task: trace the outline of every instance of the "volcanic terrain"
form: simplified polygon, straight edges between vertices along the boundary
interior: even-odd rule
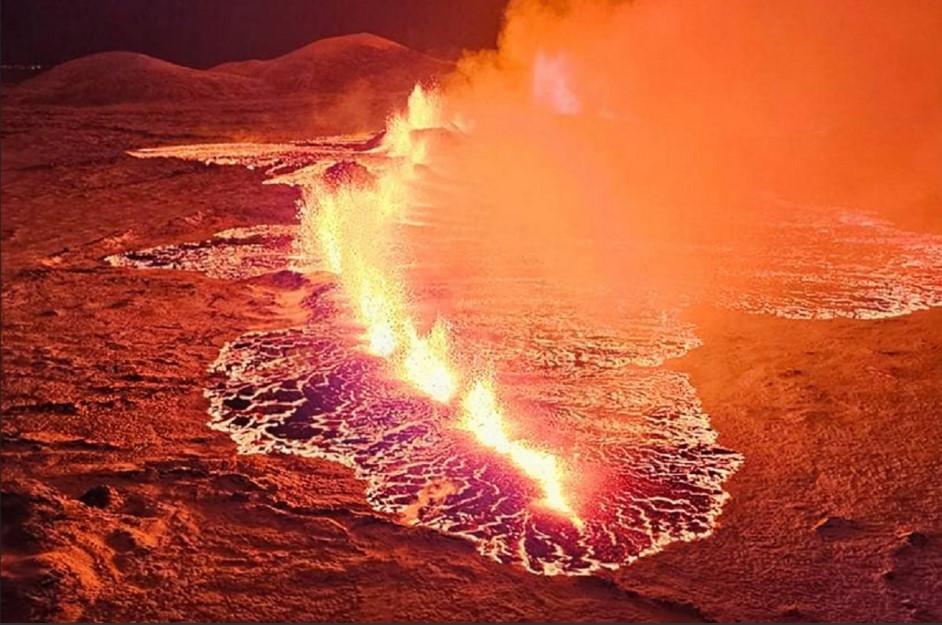
[[[756,275],[730,270],[713,287],[684,291],[685,299],[617,311],[626,324],[591,332],[568,316],[565,298],[548,287],[532,287],[524,309],[468,276],[444,279],[433,265],[413,271],[423,306],[448,299],[455,329],[476,353],[489,353],[516,403],[560,415],[550,429],[579,432],[566,442],[617,485],[594,517],[569,524],[527,510],[530,484],[446,427],[448,411],[385,377],[382,362],[358,352],[337,280],[320,260],[299,254],[296,245],[305,166],[326,169],[318,185],[354,178],[383,158],[376,151],[388,114],[404,108],[413,85],[448,72],[449,65],[369,34],[319,41],[275,60],[231,63],[200,71],[129,53],[105,53],[64,64],[4,93],[2,138],[3,348],[2,619],[16,620],[361,621],[477,621],[942,620],[942,496],[938,444],[942,439],[941,228],[933,217],[901,223],[889,216],[821,215],[812,207],[785,207],[799,225],[786,231],[779,255],[760,250]],[[458,227],[452,240],[415,238],[413,246],[443,259],[464,252]],[[827,253],[829,270],[816,273],[807,259]],[[641,432],[657,444],[629,446]],[[510,353],[520,370],[499,371]],[[828,234],[817,247],[805,243],[822,230]],[[536,383],[549,370],[555,381]]]

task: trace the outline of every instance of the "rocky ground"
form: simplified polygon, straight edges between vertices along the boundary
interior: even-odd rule
[[[690,312],[705,344],[671,366],[689,373],[723,445],[744,454],[745,464],[727,484],[731,497],[713,537],[674,546],[615,573],[585,578],[541,577],[484,559],[466,542],[394,523],[371,510],[350,470],[327,462],[282,455],[238,456],[228,435],[207,429],[206,371],[224,343],[248,330],[282,327],[286,302],[316,285],[307,281],[254,278],[237,285],[190,272],[146,271],[108,266],[102,258],[120,251],[201,238],[228,227],[292,221],[295,210],[292,189],[261,185],[262,173],[169,160],[138,160],[124,150],[149,146],[256,138],[280,140],[302,128],[313,133],[346,132],[380,125],[385,109],[379,101],[357,119],[331,120],[308,102],[293,101],[271,110],[258,103],[232,103],[213,111],[152,105],[79,108],[4,105],[2,140],[3,346],[2,535],[2,620],[459,621],[942,620],[942,494],[939,452],[942,430],[942,309],[881,321],[792,321],[702,308]]]

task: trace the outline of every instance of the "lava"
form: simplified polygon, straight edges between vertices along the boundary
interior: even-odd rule
[[[464,415],[461,425],[474,434],[479,442],[500,454],[507,456],[527,475],[538,483],[543,493],[542,503],[560,513],[567,515],[581,528],[582,523],[574,513],[563,491],[562,480],[562,468],[557,458],[551,454],[534,449],[519,441],[511,440],[507,435],[502,412],[497,403],[492,381],[478,380],[472,386],[463,399],[462,404]]]
[[[315,178],[300,207],[302,248],[310,251],[315,241],[318,255],[325,257],[353,304],[357,320],[364,329],[364,342],[369,352],[390,361],[396,374],[420,392],[438,402],[448,403],[459,393],[466,416],[463,424],[481,444],[510,459],[521,471],[539,485],[542,495],[541,503],[579,522],[562,490],[563,462],[548,452],[533,449],[528,442],[506,438],[492,383],[475,382],[461,391],[460,380],[467,379],[450,353],[447,323],[440,318],[425,335],[419,332],[408,308],[407,286],[396,270],[394,227],[410,203],[410,183],[428,151],[420,132],[444,127],[439,96],[416,85],[402,114],[394,115],[388,122],[385,138],[379,149],[389,155],[389,163],[372,177],[341,181],[332,187]]]

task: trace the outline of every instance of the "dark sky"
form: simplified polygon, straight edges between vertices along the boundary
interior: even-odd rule
[[[0,45],[3,64],[54,64],[90,53],[111,50],[127,50],[141,52],[184,65],[205,68],[229,60],[275,57],[322,37],[368,31],[439,56],[455,55],[463,48],[492,47],[495,42],[506,0],[0,0]]]

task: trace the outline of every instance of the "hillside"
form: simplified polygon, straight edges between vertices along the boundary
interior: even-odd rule
[[[84,106],[181,100],[197,100],[250,97],[260,95],[266,87],[257,80],[242,76],[221,74],[184,67],[141,54],[129,52],[105,52],[84,57],[61,64],[11,90],[10,95],[20,102],[31,104],[51,104],[73,106]]]
[[[450,65],[380,37],[367,34],[359,34],[320,40],[285,55],[269,60],[254,60],[226,63],[207,70],[188,68],[142,54],[127,52],[107,52],[87,56],[64,63],[9,90],[6,95],[15,103],[72,106],[94,106],[130,103],[150,103],[269,98],[323,94],[354,88],[366,88],[378,92],[394,92],[410,88],[414,83],[444,73]]]
[[[255,60],[225,63],[210,69],[213,74],[260,79],[278,93],[294,93],[308,91],[334,91],[364,80],[372,86],[393,90],[411,87],[414,82],[432,77],[448,70],[450,65],[384,38],[365,33],[319,40],[292,52],[267,61]]]

